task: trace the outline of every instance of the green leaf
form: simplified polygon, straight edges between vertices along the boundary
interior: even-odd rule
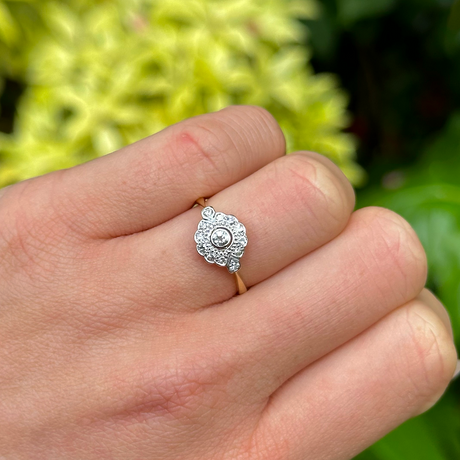
[[[453,6],[452,5],[451,13],[449,19],[449,23],[448,23],[450,28],[457,31],[460,30],[460,1],[458,0],[457,0]]]
[[[2,149],[3,161],[0,171],[0,184],[9,183],[98,156],[154,132],[180,120],[205,112],[214,111],[232,104],[256,104],[266,107],[284,127],[290,150],[316,149],[333,159],[356,185],[363,179],[363,172],[355,160],[355,144],[351,135],[341,132],[350,122],[346,112],[347,100],[340,88],[337,79],[325,74],[314,75],[309,63],[311,54],[305,44],[308,28],[302,19],[314,17],[318,12],[317,1],[310,0],[188,0],[186,9],[182,0],[72,0],[66,1],[43,0],[18,8],[9,8],[26,41],[19,40],[17,47],[25,46],[21,55],[21,82],[26,86],[18,105],[13,134],[6,136],[9,140]],[[31,157],[27,152],[34,152],[33,166]],[[8,53],[16,56],[16,49]]]
[[[19,36],[19,33],[16,21],[13,18],[7,6],[0,0],[0,40],[3,40],[7,45],[11,45],[16,42]]]
[[[390,10],[394,5],[396,0],[337,0],[338,17],[339,21],[348,26],[355,22],[365,18],[380,16]]]
[[[460,458],[460,413],[458,399],[455,394],[455,383],[434,407],[422,415],[408,421],[399,427],[358,456],[354,460],[407,460],[411,459],[422,460],[451,460]]]
[[[432,460],[447,460],[440,448],[439,443],[433,431],[426,423],[424,419],[420,417],[409,421],[388,435],[370,449],[375,454],[375,458],[381,460],[399,460],[403,459]]]
[[[377,205],[389,208],[405,217],[415,229],[427,253],[429,269],[428,284],[439,296],[449,311],[457,344],[460,340],[460,179],[460,113],[453,116],[445,128],[426,150],[420,161],[409,170],[398,171],[391,174],[384,181],[385,186],[372,189],[360,195],[359,205]],[[397,182],[391,182],[396,176]],[[390,191],[388,187],[396,188]]]

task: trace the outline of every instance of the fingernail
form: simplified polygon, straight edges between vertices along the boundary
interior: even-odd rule
[[[453,377],[452,380],[453,380],[460,376],[460,360],[457,361],[457,366]]]
[[[452,324],[448,312],[438,298],[429,290],[425,288],[417,297],[420,300],[426,304],[435,311],[443,322],[452,339],[453,335]]]

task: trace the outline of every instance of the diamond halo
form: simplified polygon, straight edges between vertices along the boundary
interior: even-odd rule
[[[198,228],[194,236],[197,252],[209,263],[215,263],[221,266],[226,266],[230,273],[236,273],[240,268],[240,259],[243,255],[248,242],[245,226],[234,216],[215,211],[212,206],[205,206],[201,212],[202,218],[198,224]]]

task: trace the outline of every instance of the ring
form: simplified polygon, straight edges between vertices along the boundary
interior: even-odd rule
[[[245,226],[234,216],[215,211],[213,207],[206,205],[207,199],[200,197],[195,202],[194,206],[198,205],[203,208],[201,214],[202,218],[198,224],[198,228],[194,236],[197,252],[210,264],[214,263],[220,266],[226,266],[228,271],[235,276],[236,283],[239,295],[247,291],[245,284],[238,273],[241,265],[239,260],[243,255],[248,242]]]

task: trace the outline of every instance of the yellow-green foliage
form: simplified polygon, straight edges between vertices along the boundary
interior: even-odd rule
[[[329,155],[356,184],[362,179],[362,171],[354,162],[354,142],[351,136],[340,131],[347,125],[346,100],[332,75],[314,75],[308,63],[310,55],[304,45],[307,31],[300,19],[314,17],[318,12],[314,0],[128,0],[0,1],[0,48],[2,55],[0,71],[25,82],[26,88],[19,104],[13,133],[0,136],[0,186],[56,169],[68,167],[107,153],[159,130],[182,119],[205,112],[217,110],[229,104],[256,104],[266,107],[278,120],[288,139],[288,150],[310,149]]]

